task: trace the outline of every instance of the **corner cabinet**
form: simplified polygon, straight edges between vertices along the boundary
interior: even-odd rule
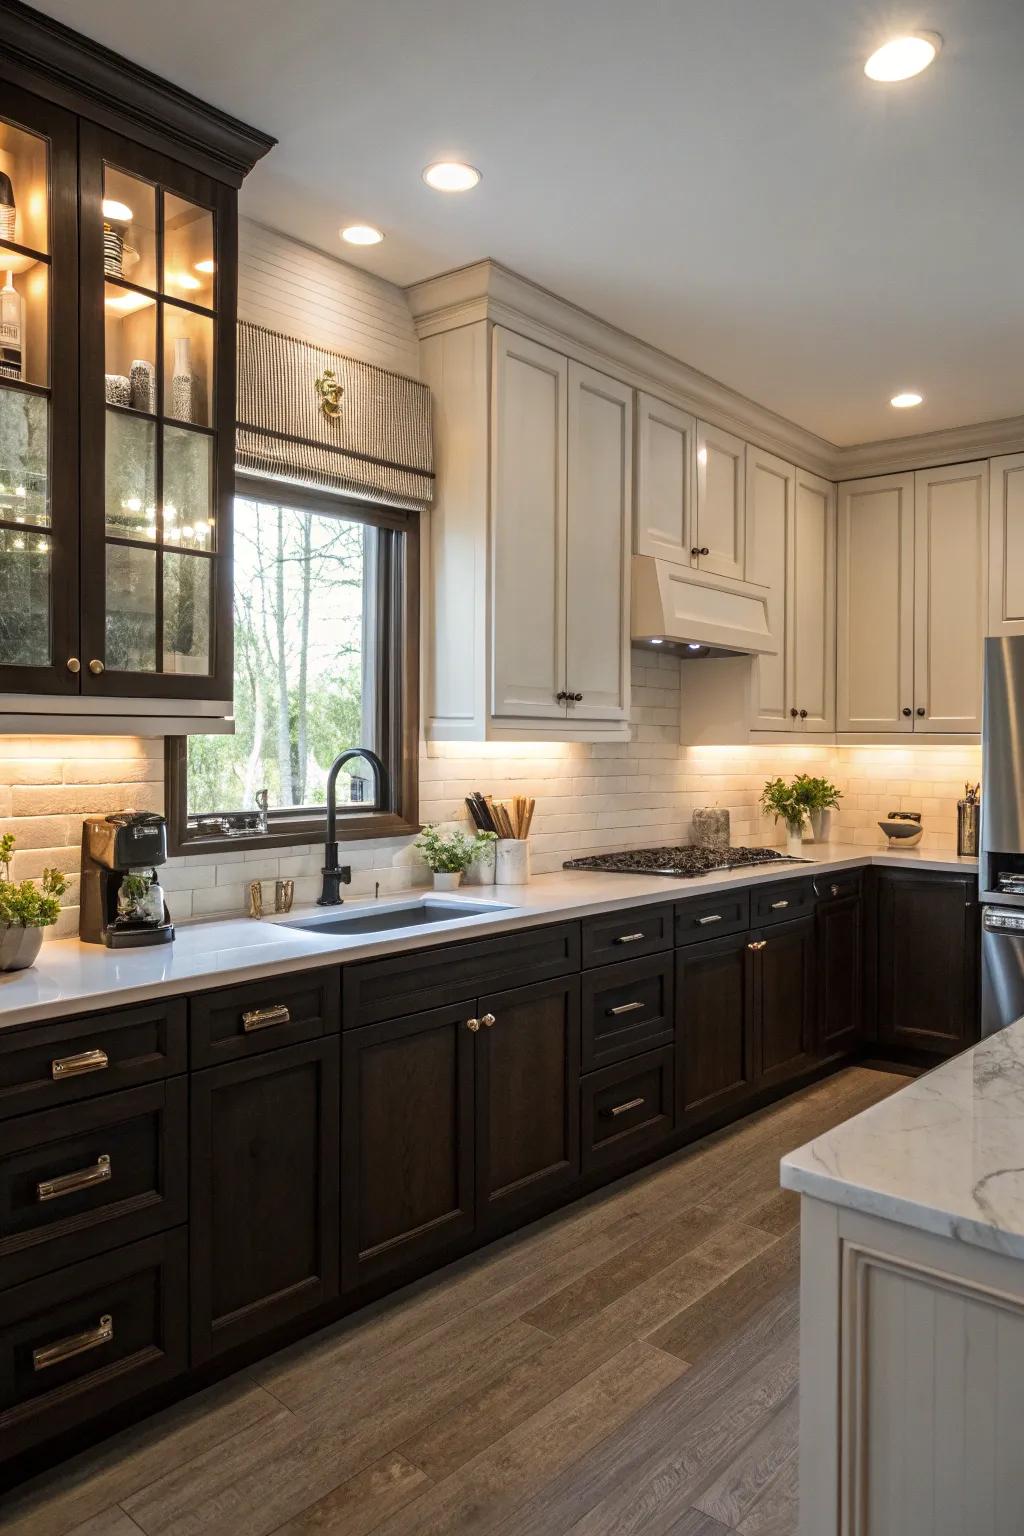
[[[230,711],[232,676],[230,541],[233,470],[237,187],[247,168],[274,142],[236,124],[33,12],[0,10],[5,75],[0,153],[0,725],[15,730],[78,714],[104,730],[136,729],[141,716],[206,716],[208,726]]]
[[[421,346],[424,375],[434,397],[438,490],[431,516],[430,557],[433,615],[423,630],[426,638],[427,732],[432,739],[625,739],[629,712],[629,558],[633,473],[633,390],[615,379],[502,327],[483,321],[425,338]]]

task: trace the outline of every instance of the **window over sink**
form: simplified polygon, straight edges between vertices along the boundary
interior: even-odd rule
[[[339,838],[397,835],[413,827],[416,807],[418,652],[418,514],[271,481],[240,480],[234,511],[234,735],[172,738],[167,747],[167,807],[172,850],[181,853],[314,842],[324,837],[327,774],[339,752],[360,745],[374,750],[387,766],[391,789],[389,810],[376,804],[370,767],[358,758],[340,776],[337,788]]]

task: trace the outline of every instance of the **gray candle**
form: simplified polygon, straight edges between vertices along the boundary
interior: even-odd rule
[[[728,848],[730,840],[730,818],[728,809],[715,806],[694,810],[692,818],[693,843],[698,847],[715,849]]]

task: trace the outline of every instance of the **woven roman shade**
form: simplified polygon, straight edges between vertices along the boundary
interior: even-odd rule
[[[247,322],[238,322],[237,469],[303,486],[367,497],[395,507],[416,510],[429,506],[434,491],[429,389],[421,383],[315,345]],[[337,415],[326,414],[317,382],[329,370],[342,390]]]

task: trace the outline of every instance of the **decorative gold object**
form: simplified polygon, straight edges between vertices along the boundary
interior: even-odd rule
[[[249,913],[250,917],[258,919],[263,917],[262,882],[254,879],[249,886]]]
[[[338,382],[334,370],[326,369],[315,381],[315,387],[320,397],[320,408],[324,415],[333,420],[341,415],[341,402],[345,386]]]
[[[294,895],[294,880],[290,878],[278,878],[275,883],[275,913],[287,913],[292,910]]]

